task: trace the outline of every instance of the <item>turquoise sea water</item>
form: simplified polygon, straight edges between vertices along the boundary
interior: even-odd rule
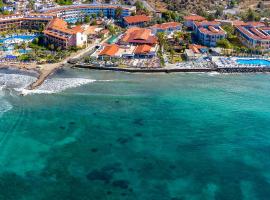
[[[53,94],[32,94],[25,96],[19,96],[12,90],[4,88],[0,94],[0,199],[9,200],[118,200],[213,200],[269,200],[270,193],[270,76],[266,74],[225,75],[211,74],[171,74],[149,75],[105,72],[65,70],[53,77],[51,84],[39,90],[48,93],[48,88],[56,90],[60,80],[67,80],[62,87],[75,80],[69,78],[74,77],[95,80],[76,88],[72,88]],[[0,73],[0,82],[7,84],[9,79],[20,79],[10,71],[9,78]],[[27,76],[22,76],[20,84],[27,82]]]

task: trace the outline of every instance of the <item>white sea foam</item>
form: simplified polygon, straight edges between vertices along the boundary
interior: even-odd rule
[[[210,76],[216,76],[221,74],[217,72],[208,72],[210,73],[206,73]]]
[[[79,86],[91,83],[96,81],[96,80],[84,78],[52,78],[45,80],[43,84],[41,86],[34,90],[28,90],[26,89],[30,84],[36,80],[36,77],[29,75],[22,74],[18,74],[0,73],[0,91],[4,89],[10,89],[20,93],[21,94],[25,95],[32,94],[46,94],[57,93],[65,90],[71,88],[79,87]]]
[[[25,87],[19,90],[23,95],[34,94],[45,94],[58,93],[67,89],[72,88],[78,87],[83,85],[95,82],[96,80],[91,79],[79,78],[51,78],[53,79],[48,79],[44,81],[44,82],[41,86],[34,90],[29,90],[25,89]]]
[[[13,108],[11,104],[7,101],[1,97],[0,98],[0,116],[1,118],[3,114],[8,111],[12,109]]]
[[[13,89],[24,88],[26,87],[33,82],[36,78],[34,76],[19,74],[6,74],[2,73],[4,74],[0,74],[0,82],[1,90],[5,88],[11,88]]]

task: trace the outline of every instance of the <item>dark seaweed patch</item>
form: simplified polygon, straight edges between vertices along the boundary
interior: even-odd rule
[[[142,137],[144,135],[141,133],[136,133],[135,136],[138,137]]]
[[[99,150],[97,148],[93,148],[92,147],[91,152],[95,153]]]
[[[96,181],[97,180],[102,181],[106,183],[109,183],[111,181],[112,177],[112,175],[110,173],[97,170],[95,170],[91,171],[88,175],[87,173],[87,179],[92,181]]]
[[[129,142],[130,140],[130,138],[125,138],[121,137],[117,139],[117,142],[121,144],[125,144]]]
[[[115,163],[113,164],[107,165],[102,168],[101,170],[106,173],[113,174],[119,172],[123,171],[122,170],[121,165],[120,163]]]
[[[112,185],[115,187],[117,187],[123,189],[128,189],[129,185],[129,182],[126,180],[115,180],[117,181],[113,181]]]
[[[143,120],[144,119],[139,118],[141,119],[136,119],[132,122],[137,125],[142,126],[144,125]]]

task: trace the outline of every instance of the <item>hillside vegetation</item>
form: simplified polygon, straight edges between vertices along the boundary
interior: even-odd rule
[[[246,6],[246,8],[251,5],[255,5],[260,1],[258,0],[151,0],[149,1],[156,9],[161,11],[165,9],[177,11],[183,11],[192,12],[194,13],[200,11],[204,11],[219,8],[225,8],[226,6],[230,6],[232,7],[237,5],[241,5],[242,8]]]

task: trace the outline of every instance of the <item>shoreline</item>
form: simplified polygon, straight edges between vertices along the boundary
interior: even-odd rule
[[[36,74],[36,80],[30,84],[24,89],[30,90],[34,90],[40,86],[50,76],[55,73],[60,69],[68,68],[75,69],[87,69],[91,70],[104,71],[123,72],[137,74],[141,73],[148,74],[153,74],[162,73],[166,74],[175,73],[213,73],[228,74],[257,73],[270,73],[270,67],[223,67],[217,68],[219,67],[207,68],[165,68],[167,67],[161,68],[145,68],[109,67],[105,67],[95,66],[87,64],[88,65],[82,64],[70,64],[61,62],[63,63],[48,64],[38,65],[14,65],[16,64],[11,65],[7,64],[3,65],[0,64],[0,69],[11,69],[18,70],[22,72],[32,72]]]
[[[243,67],[241,68],[237,67],[233,68],[231,67],[225,68],[227,67],[217,68],[155,68],[157,69],[151,68],[147,69],[139,68],[129,68],[109,67],[100,67],[89,65],[87,65],[77,64],[70,67],[75,68],[80,68],[92,70],[111,71],[125,72],[132,73],[183,73],[189,73],[200,72],[204,73],[208,72],[227,73],[266,73],[270,72],[270,67]]]

